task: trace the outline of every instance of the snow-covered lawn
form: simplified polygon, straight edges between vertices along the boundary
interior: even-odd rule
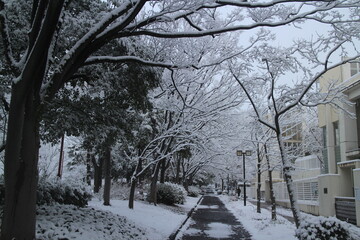
[[[106,211],[110,211],[115,214],[126,217],[128,219],[136,223],[137,226],[141,226],[147,232],[146,235],[149,239],[159,240],[166,239],[174,232],[179,228],[182,223],[186,218],[186,214],[191,208],[195,206],[199,198],[194,198],[188,197],[184,205],[177,205],[177,207],[172,207],[161,204],[157,206],[152,205],[146,202],[135,202],[134,210],[127,207],[129,201],[117,200],[112,200],[111,203],[112,206],[105,206],[99,201],[91,201],[89,205],[97,209]]]
[[[40,206],[37,210],[37,239],[46,240],[55,240],[59,239],[66,240],[74,239],[79,240],[97,240],[101,239],[116,240],[138,239],[159,240],[167,239],[172,233],[176,231],[187,217],[187,212],[195,205],[199,198],[194,198],[188,197],[185,205],[171,206],[160,204],[156,206],[144,202],[136,201],[133,211],[127,207],[129,201],[123,200],[111,200],[111,206],[104,206],[101,201],[95,199],[90,202],[88,207],[84,208],[80,208],[69,205]]]

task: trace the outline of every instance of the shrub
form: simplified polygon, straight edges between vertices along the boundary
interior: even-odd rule
[[[310,222],[305,220],[296,231],[296,237],[301,240],[329,240],[329,239],[336,240],[345,240],[350,238],[348,230],[344,227],[338,219],[332,217],[328,218],[321,217],[317,217],[314,221]]]
[[[183,187],[183,186],[167,182],[162,184],[158,184],[157,195],[157,200],[159,203],[163,203],[168,205],[177,204],[183,204],[185,201],[186,191]]]
[[[62,204],[69,204],[74,205],[79,207],[83,207],[87,205],[88,201],[91,199],[92,195],[90,189],[86,185],[77,182],[56,180],[49,180],[47,181],[40,181],[37,191],[37,204],[40,205],[57,203]]]
[[[201,192],[201,189],[195,186],[189,186],[188,189],[188,196],[193,197],[198,197]]]

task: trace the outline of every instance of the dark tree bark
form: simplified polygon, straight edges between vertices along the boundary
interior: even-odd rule
[[[292,177],[290,172],[290,168],[285,160],[286,160],[284,144],[281,137],[281,131],[280,131],[276,133],[280,151],[282,161],[284,177],[289,195],[289,199],[292,213],[293,213],[294,221],[296,228],[299,228],[300,224],[300,214],[297,208],[296,204],[296,200],[295,193],[293,190],[293,182]],[[280,127],[277,128],[280,129]]]
[[[258,178],[257,181],[258,182],[257,187],[257,213],[261,213],[261,160],[260,153],[259,144],[257,144],[257,177]]]
[[[180,182],[180,163],[181,159],[180,156],[177,156],[176,159],[176,170],[175,181],[178,185]]]
[[[38,106],[33,99],[33,92],[28,94],[26,104],[19,102],[19,96],[16,91],[13,91],[11,109],[9,119],[9,124],[7,141],[5,159],[5,203],[1,235],[1,239],[35,239],[36,192],[38,179],[38,150],[40,145],[38,131],[39,126],[37,121],[38,113]],[[17,131],[21,125],[22,131]],[[25,111],[23,115],[20,112]]]
[[[17,83],[12,86],[11,98],[5,154],[4,172],[5,186],[5,198],[3,218],[1,229],[1,240],[21,239],[22,240],[31,240],[35,239],[36,194],[38,179],[38,159],[40,142],[39,139],[39,121],[41,117],[42,107],[40,103],[40,90],[42,82],[45,76],[45,72],[48,61],[48,56],[50,45],[54,35],[63,4],[63,0],[40,1],[36,14],[33,15],[33,25],[29,35],[28,53],[24,57],[26,59]],[[40,19],[44,21],[36,21]]]
[[[264,148],[264,150],[267,164],[269,179],[270,196],[271,204],[271,217],[274,222],[277,218],[276,209],[276,202],[275,195],[273,187],[272,174],[272,169],[271,169],[269,156],[268,155],[267,146],[265,143]]]
[[[150,193],[149,202],[153,202],[155,206],[157,203],[157,185],[159,172],[161,163],[159,162],[155,165],[153,173],[151,180],[150,189]]]
[[[91,185],[91,159],[92,157],[90,152],[88,150],[86,158],[86,182],[90,187]]]
[[[92,161],[93,162],[94,170],[94,192],[97,193],[98,193],[102,185],[102,176],[103,160],[101,157],[98,164],[96,160],[94,155]]]
[[[111,149],[112,148],[108,147],[105,153],[105,178],[104,191],[103,195],[104,205],[109,206],[110,204],[110,196],[111,182],[111,178],[110,174],[111,170]]]
[[[161,165],[160,178],[159,182],[162,183],[166,182],[165,181],[165,175],[167,168],[166,159],[162,159],[164,160],[161,160]]]
[[[143,159],[139,158],[137,164],[137,165],[133,174],[131,178],[130,187],[129,201],[128,206],[131,210],[132,209],[134,208],[135,192],[137,180],[138,179],[138,175],[140,171],[140,167],[142,164],[142,160]]]
[[[129,200],[128,207],[131,209],[135,208],[134,207],[135,192],[137,179],[134,177],[131,178],[130,189]]]

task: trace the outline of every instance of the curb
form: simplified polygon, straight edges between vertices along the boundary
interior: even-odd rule
[[[195,209],[199,204],[202,199],[203,199],[203,194],[199,199],[194,207],[187,213],[187,217],[186,218],[179,227],[176,231],[169,236],[168,240],[175,240],[176,237],[180,230],[185,224],[191,216]]]

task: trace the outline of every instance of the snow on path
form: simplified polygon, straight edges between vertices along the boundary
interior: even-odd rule
[[[244,227],[252,236],[252,240],[276,240],[280,239],[293,240],[298,240],[295,236],[295,225],[284,218],[278,215],[275,222],[271,220],[271,212],[262,208],[261,213],[256,213],[256,206],[248,202],[247,201],[247,206],[243,206],[243,202],[241,201],[235,200],[228,196],[221,195],[220,198],[224,203],[228,210],[232,212],[237,219],[242,223]]]
[[[126,217],[128,219],[136,223],[137,226],[143,228],[147,232],[146,235],[147,238],[153,240],[161,240],[166,239],[174,232],[179,228],[182,223],[186,218],[186,214],[197,202],[198,198],[194,198],[188,197],[184,205],[178,205],[181,210],[179,213],[169,210],[167,206],[162,205],[158,206],[155,206],[145,202],[141,202],[137,201],[134,204],[134,209],[128,209],[128,201],[120,200],[111,200],[111,206],[103,206],[102,201],[96,200],[92,200],[89,204],[90,207],[101,210],[109,211],[115,214]]]

